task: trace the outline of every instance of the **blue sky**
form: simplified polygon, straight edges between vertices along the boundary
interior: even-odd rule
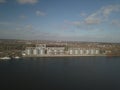
[[[26,39],[33,40],[37,39],[42,40],[63,40],[78,41],[82,41],[103,42],[120,42],[120,0],[0,0],[0,39]]]

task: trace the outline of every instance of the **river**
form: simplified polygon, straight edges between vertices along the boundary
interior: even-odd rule
[[[17,90],[19,89],[24,90],[28,89],[37,90],[37,89],[42,90],[120,90],[120,57],[97,57],[88,56],[84,57],[58,57],[30,58],[25,58],[0,61],[0,90],[8,89],[9,90]]]

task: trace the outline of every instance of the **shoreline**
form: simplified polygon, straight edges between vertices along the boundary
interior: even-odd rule
[[[25,57],[79,57],[92,56],[108,56],[106,55],[48,55],[36,56],[30,55],[32,56],[22,56]]]
[[[26,55],[28,56],[23,56],[15,59],[24,58],[39,58],[52,57],[59,57],[57,58],[62,57],[120,57],[120,55],[40,55],[42,56],[29,55],[30,56]],[[2,59],[2,57],[0,57],[0,60],[9,60],[7,59]],[[11,59],[13,58],[8,58]]]

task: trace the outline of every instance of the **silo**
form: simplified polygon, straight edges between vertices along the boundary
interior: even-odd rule
[[[73,50],[71,48],[69,51],[69,54],[73,54]]]
[[[33,50],[33,55],[37,55],[37,49],[35,47]]]
[[[83,50],[81,48],[80,53],[82,56],[83,54]]]
[[[61,53],[59,54],[64,54],[64,50],[61,49],[59,52]]]
[[[99,54],[99,50],[97,50],[99,49],[95,50],[95,54]]]
[[[89,50],[91,51],[90,54],[93,55],[94,55],[94,51],[95,53],[94,49]]]
[[[77,55],[78,54],[78,50],[75,50],[75,54]]]
[[[39,49],[37,47],[36,51],[36,55],[39,55]]]
[[[49,47],[47,50],[47,53],[48,55],[51,54],[51,50],[52,51]]]
[[[45,51],[42,47],[40,50],[40,53],[38,54],[43,55],[45,54]]]
[[[55,55],[57,54],[57,50],[55,48],[53,51]]]
[[[33,49],[30,48],[26,49],[26,53],[27,55],[31,55],[32,54],[32,50]]]
[[[89,50],[87,48],[86,52],[87,56],[89,54]]]
[[[86,49],[84,47],[83,51],[83,55],[87,54],[86,53]]]

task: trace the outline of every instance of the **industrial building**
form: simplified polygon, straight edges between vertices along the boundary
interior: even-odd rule
[[[45,56],[59,55],[84,55],[82,56],[87,55],[99,55],[100,53],[100,52],[99,48],[91,48],[81,47],[83,48],[77,47],[69,47],[68,49],[64,49],[67,48],[63,46],[61,47],[58,46],[57,48],[57,46],[49,47],[48,47],[44,44],[37,44],[36,47],[27,47],[25,51],[26,56],[42,56],[47,55]]]
[[[68,50],[68,54],[71,55],[95,55],[99,54],[99,49],[95,48],[69,48]]]
[[[47,50],[47,55],[64,55],[65,53],[64,54],[65,50],[65,47],[48,47]]]
[[[46,45],[42,44],[44,45],[36,45],[36,47],[27,47],[25,51],[26,55],[30,56],[31,54],[32,56],[35,55],[33,56],[45,55],[46,47]]]

